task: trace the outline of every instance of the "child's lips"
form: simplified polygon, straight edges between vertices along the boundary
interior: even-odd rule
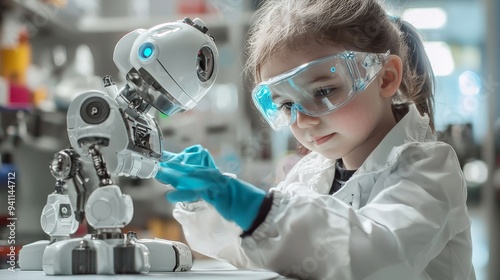
[[[332,138],[335,134],[336,133],[333,133],[325,136],[314,138],[312,142],[317,145],[320,145],[326,142]]]

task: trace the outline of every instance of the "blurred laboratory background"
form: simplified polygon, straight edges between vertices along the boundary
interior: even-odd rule
[[[262,1],[254,0],[0,0],[0,226],[0,248],[7,246],[8,188],[7,173],[16,173],[16,246],[48,238],[40,227],[40,215],[48,194],[54,190],[55,179],[49,173],[49,163],[56,152],[69,146],[66,131],[66,109],[77,94],[90,89],[102,90],[102,76],[111,75],[119,86],[126,83],[111,59],[115,44],[123,35],[137,28],[148,28],[160,23],[179,20],[186,16],[202,18],[216,42],[220,55],[220,67],[216,84],[201,102],[191,111],[170,117],[156,116],[164,136],[164,148],[175,153],[192,144],[201,144],[210,150],[221,170],[233,173],[259,187],[268,188],[278,182],[301,156],[296,143],[288,132],[272,132],[261,118],[251,102],[249,81],[244,72],[246,35],[255,10]],[[500,279],[500,230],[500,115],[498,94],[500,90],[500,37],[497,29],[500,25],[500,4],[498,0],[385,0],[390,12],[414,24],[421,32],[426,41],[425,46],[437,78],[435,118],[439,138],[455,148],[467,179],[469,192],[468,203],[473,222],[474,262],[478,280]],[[132,195],[136,214],[128,228],[137,231],[140,236],[182,240],[181,230],[171,215],[172,206],[164,200],[165,187],[153,181],[130,178],[116,178],[124,193]],[[76,234],[85,233],[84,224]]]

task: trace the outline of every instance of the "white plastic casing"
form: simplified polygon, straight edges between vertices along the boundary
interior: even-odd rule
[[[133,67],[137,70],[143,68],[155,78],[160,84],[180,105],[185,110],[192,109],[208,91],[214,83],[218,69],[219,59],[218,51],[212,38],[191,25],[182,22],[164,23],[149,29],[138,29],[127,34],[117,44],[114,51],[113,59],[122,74],[127,74]],[[209,47],[213,54],[214,71],[212,76],[206,81],[201,81],[197,74],[198,52],[204,47]],[[147,42],[151,43],[155,49],[151,57],[143,61],[138,55],[140,47]]]
[[[102,228],[121,228],[128,224],[131,220],[134,212],[132,199],[129,195],[123,194],[118,186],[114,185],[101,187],[92,192],[87,201],[85,209],[87,222],[93,227],[97,229]]]
[[[74,233],[78,228],[78,222],[76,221],[68,195],[59,194],[53,193],[48,196],[46,205],[44,206],[40,220],[41,226],[45,233],[51,236],[67,236],[69,239],[69,235]]]
[[[158,159],[129,149],[130,133],[127,128],[127,124],[120,113],[117,103],[109,96],[103,92],[97,91],[89,91],[81,94],[75,98],[68,108],[67,121],[67,127],[68,137],[71,145],[80,156],[84,162],[91,162],[91,158],[88,152],[88,147],[81,145],[80,140],[91,137],[98,138],[109,139],[109,146],[101,146],[100,150],[109,172],[121,176],[135,176],[146,179],[154,177],[158,169]],[[110,109],[109,115],[106,120],[99,124],[90,124],[84,121],[80,112],[84,102],[91,98],[100,98],[106,102]],[[141,119],[151,130],[150,145],[152,150],[161,155],[162,147],[162,136],[153,118],[148,114],[144,114]]]

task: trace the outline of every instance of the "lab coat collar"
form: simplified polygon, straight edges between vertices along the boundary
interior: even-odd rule
[[[408,104],[408,111],[406,114],[381,141],[351,178],[357,177],[359,175],[374,172],[378,172],[394,164],[405,145],[411,143],[427,141],[435,141],[436,139],[429,125],[429,118],[427,115],[421,116],[418,110],[414,104]],[[304,162],[314,162],[314,164],[302,164],[300,172],[298,172],[299,180],[306,183],[310,189],[322,194],[328,194],[335,174],[335,160],[328,159],[313,151],[311,154],[307,155]]]
[[[365,173],[379,170],[393,164],[401,150],[394,148],[404,146],[409,143],[419,142],[436,141],[436,137],[433,133],[429,125],[429,118],[427,114],[421,115],[418,110],[415,104],[409,104],[409,111],[394,127],[384,138],[359,168],[357,173]]]

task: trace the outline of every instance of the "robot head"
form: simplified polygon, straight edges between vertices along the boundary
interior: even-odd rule
[[[148,103],[164,114],[169,115],[192,109],[209,90],[214,83],[218,70],[219,56],[213,38],[206,33],[208,30],[203,22],[197,18],[193,21],[187,18],[182,21],[162,24],[148,29],[139,29],[131,32],[124,36],[117,44],[114,51],[113,59],[122,74],[126,75],[129,85]]]

